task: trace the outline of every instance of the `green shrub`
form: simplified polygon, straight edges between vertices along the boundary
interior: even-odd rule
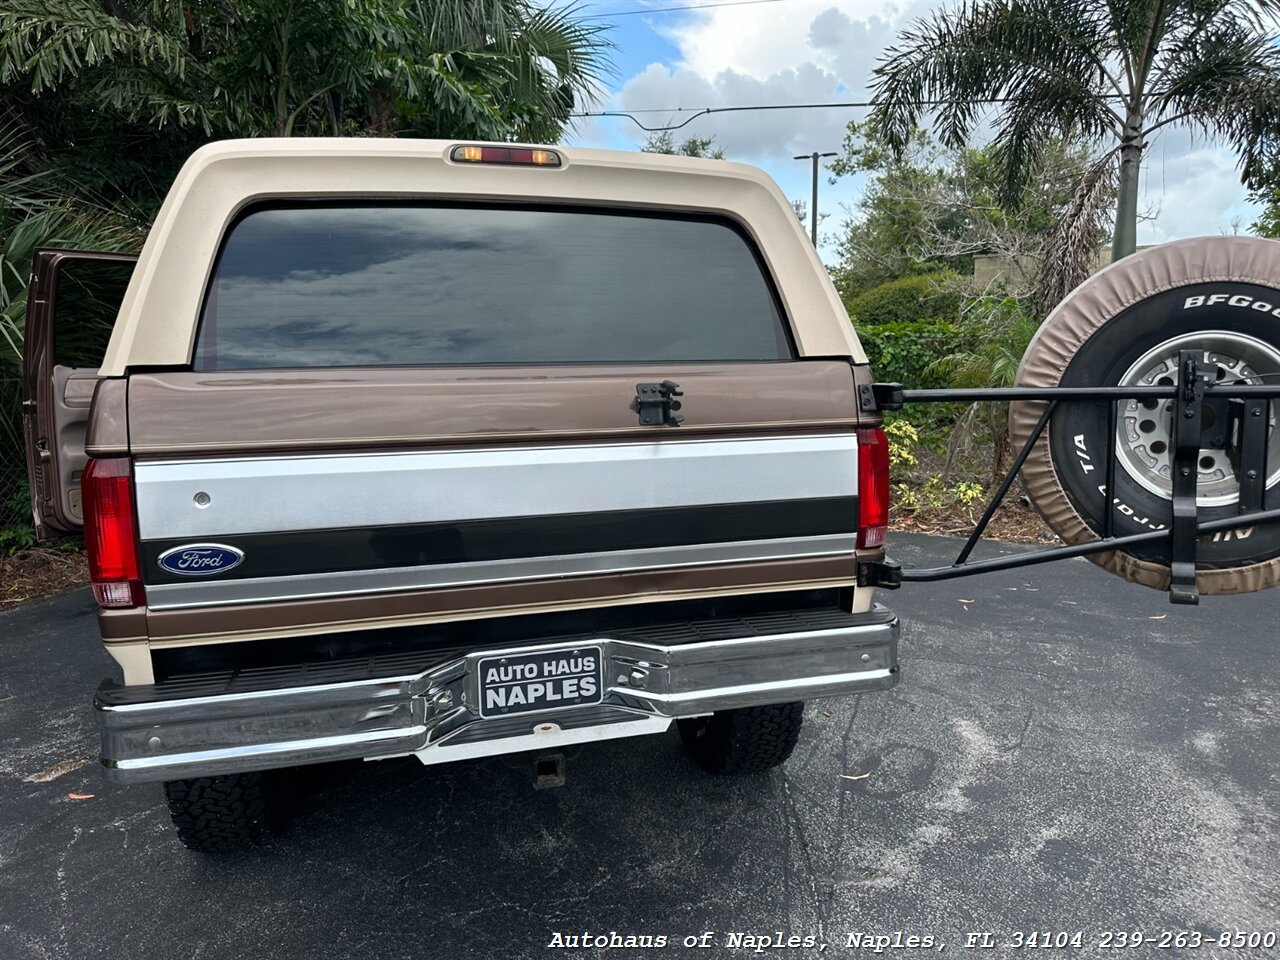
[[[927,516],[960,512],[973,522],[975,509],[984,498],[985,490],[981,484],[974,482],[964,482],[948,485],[939,473],[929,473],[922,482],[914,478],[908,483],[894,483],[891,492],[891,515]]]
[[[29,524],[14,524],[8,526],[0,527],[0,556],[12,555],[22,550],[35,546],[37,541],[34,528]]]
[[[901,470],[916,466],[918,462],[915,452],[920,443],[919,431],[908,421],[904,418],[888,421],[883,425],[889,449],[891,475],[895,475]]]
[[[877,326],[890,323],[903,323],[938,318],[949,321],[959,321],[963,296],[958,275],[948,271],[941,271],[922,275],[902,277],[876,286],[850,299],[846,304],[849,313],[866,326]]]
[[[858,335],[866,353],[876,380],[880,382],[898,382],[911,389],[943,388],[951,385],[948,373],[937,366],[939,360],[963,351],[968,347],[966,333],[956,324],[945,320],[933,319],[910,322],[893,322],[859,327]]]
[[[896,322],[857,328],[859,338],[868,357],[873,375],[878,382],[899,382],[909,389],[935,389],[953,386],[949,373],[937,362],[942,358],[969,350],[971,335],[955,323],[934,319],[914,322]],[[948,403],[914,406],[901,413],[886,414],[886,423],[910,417],[921,444],[936,452],[945,451],[948,438],[958,418],[968,405]]]

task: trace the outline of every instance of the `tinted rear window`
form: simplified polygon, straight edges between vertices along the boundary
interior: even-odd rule
[[[404,205],[316,206],[259,209],[239,219],[227,237],[206,300],[194,361],[198,370],[301,367],[776,360],[793,356],[774,293],[748,240],[726,221],[581,211]]]

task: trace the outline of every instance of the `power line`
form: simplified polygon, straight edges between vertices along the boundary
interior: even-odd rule
[[[573,118],[598,118],[613,117],[629,119],[646,132],[667,132],[681,129],[699,117],[719,113],[845,108],[864,108],[876,106],[872,101],[847,101],[843,102],[751,105],[740,105],[720,107],[690,108],[679,107],[669,108],[648,108],[625,111],[587,111],[569,114]],[[1016,96],[967,100],[946,99],[921,101],[916,105],[923,107],[934,107],[965,103],[984,105],[998,105],[1017,101]],[[691,114],[680,123],[661,126],[647,126],[638,119],[638,115],[651,114],[682,114],[687,112]],[[1102,99],[1124,99],[1119,94],[1102,94]]]
[[[616,117],[629,119],[646,132],[667,132],[681,129],[699,117],[717,113],[840,108],[862,108],[874,106],[871,101],[850,101],[846,102],[755,105],[698,108],[680,123],[661,126],[648,126],[639,120],[637,114],[679,114],[687,112],[693,108],[654,108],[625,111],[603,111],[575,113],[569,116],[576,118],[601,117]],[[966,102],[994,104],[1010,102],[1011,98],[997,98],[986,100],[978,100]],[[955,102],[949,100],[925,101],[921,106],[940,106]]]

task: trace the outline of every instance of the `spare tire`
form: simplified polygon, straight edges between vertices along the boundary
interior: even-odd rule
[[[1026,350],[1017,376],[1018,386],[1075,387],[1173,383],[1179,349],[1205,350],[1205,360],[1218,364],[1218,378],[1250,383],[1280,383],[1280,242],[1248,237],[1206,237],[1174,242],[1136,253],[1089,278],[1054,309]],[[1109,437],[1105,402],[1062,402],[1021,471],[1027,495],[1055,533],[1070,545],[1097,540],[1105,518],[1105,465],[1108,448],[1116,451],[1113,533],[1120,536],[1168,527],[1171,513],[1170,445],[1171,401],[1120,401],[1116,437]],[[1197,590],[1205,595],[1253,592],[1280,584],[1280,524],[1273,523],[1201,537],[1198,546]],[[1226,455],[1225,424],[1215,423],[1206,407],[1197,495],[1200,522],[1237,514],[1238,482]],[[1088,557],[1124,579],[1159,589],[1169,588],[1167,540]],[[1280,441],[1276,425],[1280,401],[1270,403],[1264,508],[1280,508]],[[1043,401],[1012,402],[1009,425],[1016,450],[1026,442],[1043,411]]]

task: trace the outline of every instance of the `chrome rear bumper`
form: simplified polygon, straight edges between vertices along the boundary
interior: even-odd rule
[[[890,612],[878,606],[867,614],[841,614],[838,626],[696,642],[666,643],[604,637],[468,652],[414,673],[337,682],[209,694],[196,687],[164,684],[143,688],[103,684],[95,701],[102,737],[102,760],[110,780],[123,783],[176,779],[356,758],[370,759],[413,754],[430,763],[662,731],[675,719],[732,708],[888,689],[896,684],[898,621]],[[577,648],[586,644],[600,646],[604,667],[604,697],[598,704],[487,719],[479,717],[477,662],[485,656]]]

